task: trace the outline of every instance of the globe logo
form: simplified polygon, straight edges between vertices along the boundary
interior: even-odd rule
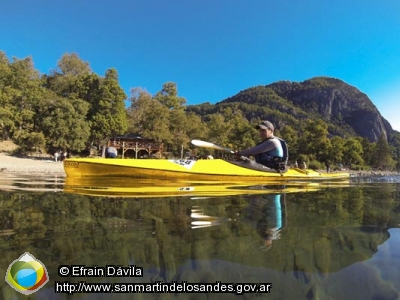
[[[30,253],[26,252],[19,258],[10,264],[5,277],[5,281],[13,288],[17,291],[23,294],[28,295],[33,293],[37,291],[47,283],[49,279],[45,266]]]

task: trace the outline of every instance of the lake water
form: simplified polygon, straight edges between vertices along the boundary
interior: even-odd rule
[[[0,274],[5,274],[10,264],[27,251],[45,265],[50,281],[37,292],[28,297],[12,289],[4,280],[0,280],[0,299],[239,299],[235,293],[243,293],[244,299],[362,299],[381,300],[400,299],[400,177],[381,177],[353,179],[348,184],[317,185],[313,188],[294,188],[290,186],[264,187],[259,193],[222,196],[177,195],[173,197],[93,196],[64,191],[64,178],[50,177],[11,176],[0,178]],[[235,289],[229,293],[170,293],[158,294],[76,293],[72,295],[55,292],[56,286],[65,282],[78,283],[153,283],[161,288],[163,284],[176,282],[174,289],[184,282],[187,290],[204,289]],[[119,268],[110,266],[121,266],[128,270],[129,265],[135,266],[135,272],[143,272],[138,277],[83,277],[79,270],[107,270],[111,276]],[[63,265],[69,267],[69,276],[61,277],[59,273]],[[72,265],[85,266],[76,270],[78,277],[71,277]],[[259,288],[270,293],[253,293],[252,288]]]

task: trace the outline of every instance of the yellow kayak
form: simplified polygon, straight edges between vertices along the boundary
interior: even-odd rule
[[[95,158],[73,158],[64,160],[64,169],[67,175],[76,177],[93,176],[126,176],[139,178],[200,180],[211,181],[249,180],[266,181],[271,180],[276,181],[295,180],[323,180],[342,179],[350,177],[349,173],[344,172],[338,173],[321,173],[309,169],[305,170],[297,168],[289,169],[284,172],[279,172],[268,168],[253,161],[228,161],[220,159],[208,160],[174,160],[152,159],[117,159]]]
[[[220,181],[213,183],[206,181],[175,181],[140,179],[125,177],[113,177],[109,178],[101,177],[70,177],[66,177],[64,188],[64,192],[84,195],[114,197],[168,197],[175,196],[207,197],[240,195],[269,194],[304,192],[316,191],[322,188],[341,187],[349,186],[349,180],[338,180],[330,182],[308,182],[300,181],[287,183],[270,181],[265,184],[252,185],[247,182],[224,182]]]

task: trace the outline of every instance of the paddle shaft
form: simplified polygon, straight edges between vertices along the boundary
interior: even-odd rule
[[[231,149],[220,146],[216,144],[204,141],[198,140],[192,140],[191,143],[196,146],[205,148],[209,148],[219,150],[225,151],[231,153],[235,153],[235,151],[231,150]],[[243,156],[239,157],[243,160],[251,160],[250,158]]]

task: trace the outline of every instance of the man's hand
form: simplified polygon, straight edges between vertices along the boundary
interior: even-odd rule
[[[241,158],[240,151],[235,151],[235,157],[237,160],[241,160]]]

